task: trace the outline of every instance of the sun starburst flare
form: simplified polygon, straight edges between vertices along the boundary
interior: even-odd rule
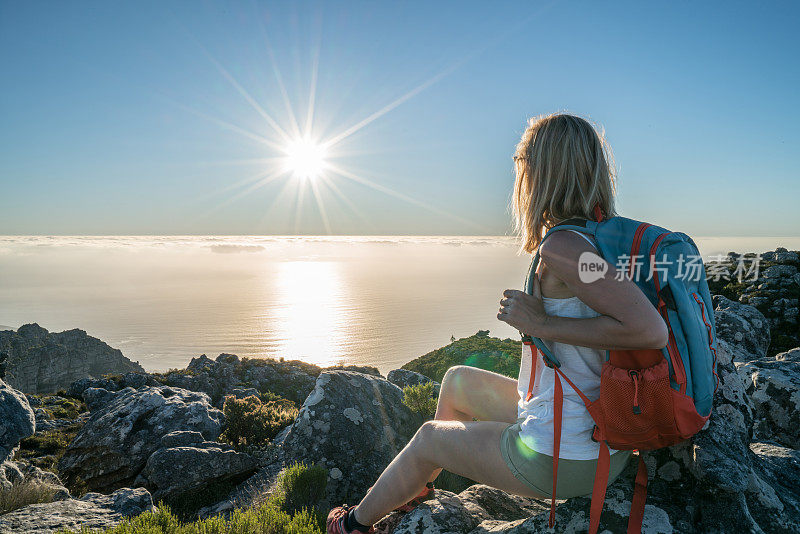
[[[335,182],[342,181],[360,185],[432,213],[458,222],[462,225],[483,232],[485,228],[471,220],[456,215],[440,207],[384,185],[376,178],[369,178],[346,167],[339,144],[440,81],[488,46],[489,42],[482,46],[378,109],[352,121],[323,138],[315,134],[315,114],[319,108],[317,98],[320,43],[316,42],[312,54],[310,69],[310,80],[304,113],[299,113],[293,108],[299,104],[292,99],[277,64],[276,55],[264,32],[264,43],[276,85],[280,91],[280,98],[286,108],[287,121],[279,121],[264,104],[256,99],[257,91],[251,91],[201,45],[203,52],[220,74],[263,122],[264,128],[253,131],[179,103],[179,106],[196,115],[212,121],[222,128],[260,144],[269,153],[260,155],[271,157],[251,158],[241,162],[263,162],[259,172],[214,192],[216,195],[234,189],[239,190],[199,216],[204,217],[274,181],[289,178],[271,202],[261,220],[265,222],[270,212],[295,192],[294,213],[295,234],[298,231],[305,198],[312,196],[318,214],[327,232],[332,233],[331,210],[326,208],[326,200],[338,201],[369,227],[374,226]],[[300,124],[297,119],[304,116],[305,120]],[[312,195],[305,195],[308,189]]]

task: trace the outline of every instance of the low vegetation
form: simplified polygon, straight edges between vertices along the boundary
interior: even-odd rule
[[[16,460],[25,460],[39,468],[50,471],[56,472],[56,465],[68,446],[83,426],[83,423],[75,423],[61,428],[37,433],[21,441],[20,447],[15,456]]]
[[[226,428],[220,439],[226,441],[236,447],[256,447],[266,445],[284,428],[293,422],[299,411],[294,403],[286,399],[267,395],[265,403],[255,395],[240,400],[232,396],[226,397],[223,407],[223,411],[226,418]]]
[[[521,340],[490,338],[487,331],[483,330],[470,337],[458,339],[446,346],[435,350],[405,364],[402,368],[420,373],[436,381],[441,382],[447,369],[456,365],[467,365],[499,373],[514,378],[518,376],[521,352]]]
[[[27,480],[12,484],[9,488],[0,488],[0,515],[4,514],[31,504],[51,502],[56,491],[55,487],[37,480]]]
[[[420,415],[427,420],[432,419],[435,414],[437,406],[437,399],[435,395],[434,382],[427,382],[429,383],[412,386],[407,386],[403,388],[403,402],[411,411]]]
[[[321,467],[296,464],[287,469],[278,481],[276,490],[261,503],[249,508],[235,510],[228,517],[219,516],[188,522],[181,521],[166,505],[160,504],[156,513],[146,513],[132,519],[127,520],[115,527],[100,531],[89,529],[82,529],[82,534],[98,533],[111,534],[321,534],[325,531],[323,512],[312,509],[313,503],[318,502],[324,494],[327,478],[327,470]]]
[[[286,469],[282,474],[276,485],[276,490],[269,496],[277,506],[286,513],[293,514],[306,510],[319,515],[320,525],[324,524],[323,510],[317,510],[316,506],[324,497],[327,484],[328,471],[324,467],[315,465],[311,466],[301,463],[296,463]]]

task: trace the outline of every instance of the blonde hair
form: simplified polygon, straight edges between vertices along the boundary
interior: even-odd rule
[[[532,253],[540,246],[544,231],[560,221],[576,217],[594,220],[594,208],[598,204],[605,217],[614,216],[615,174],[611,149],[602,135],[587,120],[573,115],[559,113],[532,118],[518,145],[514,156],[516,177],[513,196],[513,212],[516,232],[521,239],[521,251]]]

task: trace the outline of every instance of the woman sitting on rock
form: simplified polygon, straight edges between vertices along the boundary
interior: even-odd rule
[[[598,209],[606,216],[614,216],[614,177],[609,149],[601,136],[585,119],[565,114],[555,114],[531,120],[517,147],[515,158],[516,180],[512,205],[524,252],[533,253],[540,247],[541,262],[534,283],[534,295],[511,289],[504,291],[497,318],[524,333],[545,339],[560,363],[562,371],[593,401],[599,397],[601,368],[606,349],[657,349],[666,346],[668,333],[664,321],[636,285],[626,277],[618,277],[612,265],[601,279],[584,284],[579,278],[579,256],[597,251],[585,235],[571,231],[556,232],[542,245],[543,231],[564,220],[575,218],[594,219]],[[445,373],[434,420],[426,423],[384,471],[358,506],[333,508],[327,519],[328,534],[368,532],[372,524],[394,509],[407,509],[432,496],[434,482],[441,468],[513,494],[538,498],[550,498],[553,484],[554,372],[524,346],[518,381],[499,374],[467,366],[454,366]],[[591,439],[594,423],[576,392],[570,387],[563,388],[563,409],[556,496],[560,499],[591,494],[600,445]],[[632,451],[612,451],[608,484],[613,482],[628,462]]]

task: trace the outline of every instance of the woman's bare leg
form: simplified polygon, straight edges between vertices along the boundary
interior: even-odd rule
[[[513,494],[532,497],[542,497],[514,477],[501,455],[500,448],[500,437],[509,422],[488,421],[462,422],[458,421],[431,421],[424,423],[409,443],[382,473],[377,481],[355,510],[357,522],[367,525],[372,524],[397,507],[407,502],[416,495],[435,469],[441,468]]]
[[[483,421],[497,421],[512,424],[517,420],[517,404],[518,398],[517,381],[506,376],[469,366],[460,365],[452,367],[446,372],[442,381],[435,418],[440,421],[471,421],[475,419]],[[441,468],[436,468],[427,481],[432,483],[441,472]],[[424,484],[419,486],[417,494],[422,488]]]

